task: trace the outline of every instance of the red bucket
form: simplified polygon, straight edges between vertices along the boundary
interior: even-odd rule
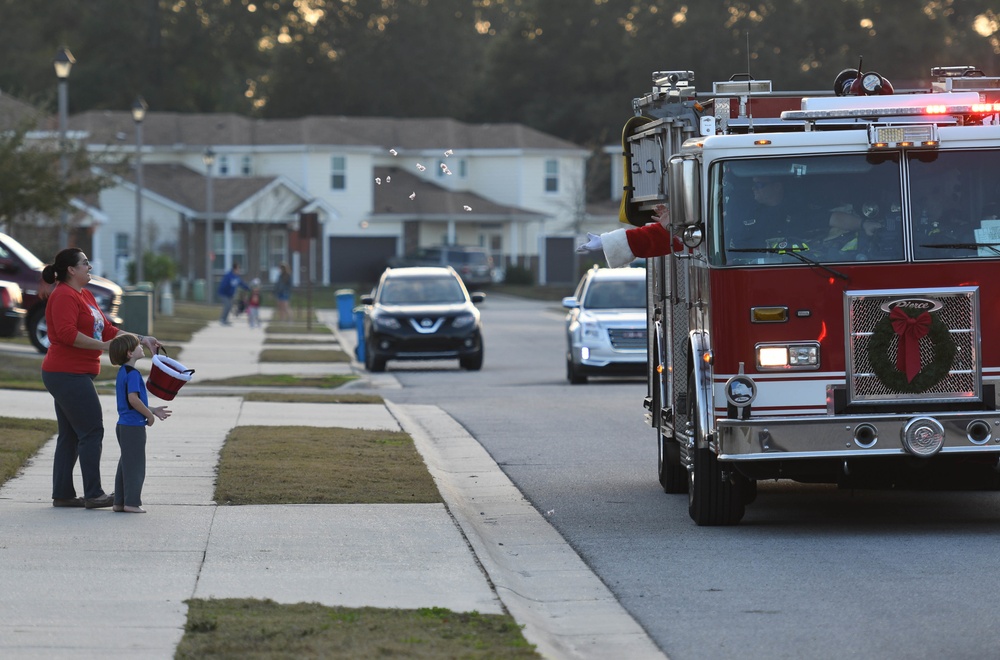
[[[146,382],[148,392],[163,400],[172,401],[183,385],[191,380],[194,369],[188,369],[182,364],[164,355],[155,354],[152,359],[152,367]]]

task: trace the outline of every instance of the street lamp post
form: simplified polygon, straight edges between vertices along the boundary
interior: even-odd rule
[[[142,202],[143,178],[142,156],[143,138],[142,130],[143,122],[148,107],[142,96],[137,96],[132,105],[131,111],[136,128],[136,209],[135,244],[136,253],[135,284],[144,280]]]
[[[72,66],[75,62],[73,55],[66,47],[60,47],[56,52],[53,62],[58,82],[59,145],[60,157],[60,174],[63,184],[67,182],[69,169],[66,151],[67,147],[68,101],[68,79]],[[65,246],[67,242],[68,216],[65,206],[61,211],[58,233],[60,247]]]
[[[213,247],[212,232],[212,219],[214,202],[213,195],[213,186],[212,169],[216,153],[209,146],[204,153],[203,160],[206,167],[206,211],[205,234],[205,296],[206,302],[212,303],[212,291],[213,287],[212,274],[212,251]]]

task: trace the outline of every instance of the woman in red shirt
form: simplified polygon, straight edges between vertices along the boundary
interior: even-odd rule
[[[42,277],[46,283],[55,285],[48,297],[45,314],[50,346],[42,364],[42,381],[54,399],[58,430],[53,472],[53,505],[59,507],[106,508],[113,504],[113,494],[106,494],[101,485],[100,466],[104,431],[102,409],[94,381],[101,369],[100,354],[109,349],[110,341],[119,331],[105,316],[90,291],[85,288],[90,279],[91,264],[80,248],[67,248],[57,254],[53,264],[44,267]],[[78,458],[80,463],[85,496],[77,497],[73,482],[73,471]],[[155,353],[160,344],[154,337],[142,337],[141,343]]]

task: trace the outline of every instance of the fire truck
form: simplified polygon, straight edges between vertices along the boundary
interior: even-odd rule
[[[853,488],[998,488],[1000,441],[1000,80],[972,67],[935,67],[930,89],[897,91],[885,77],[859,68],[842,71],[829,92],[780,94],[766,81],[743,76],[713,84],[712,92],[696,92],[692,71],[654,72],[652,92],[633,100],[634,115],[623,129],[624,192],[621,219],[638,227],[651,221],[655,206],[668,205],[670,234],[683,240],[684,249],[647,260],[648,387],[644,405],[658,439],[658,476],[666,493],[688,493],[690,517],[699,525],[737,525],[757,493],[757,481],[783,479]]]

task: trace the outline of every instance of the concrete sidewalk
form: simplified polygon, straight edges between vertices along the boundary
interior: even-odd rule
[[[53,439],[0,492],[0,656],[7,658],[171,658],[183,634],[188,598],[266,597],[281,603],[314,602],[330,605],[412,608],[445,607],[456,611],[509,612],[524,626],[525,636],[548,658],[664,657],[563,539],[523,497],[473,437],[435,406],[245,402],[237,396],[205,396],[197,380],[257,373],[349,373],[360,365],[314,363],[294,365],[256,362],[266,335],[238,319],[231,327],[212,323],[184,348],[181,360],[196,376],[169,405],[175,414],[148,430],[144,515],[116,514],[110,510],[58,509],[50,505]],[[290,422],[308,425],[404,430],[413,437],[447,504],[367,505],[218,506],[212,500],[217,456],[229,430],[240,425],[281,424]],[[55,419],[50,396],[45,392],[0,391],[4,416]],[[118,457],[113,396],[102,396],[106,428],[102,467],[105,489],[111,492]],[[387,373],[371,379],[360,369],[365,380],[353,387],[372,388],[385,395],[399,384]],[[342,347],[353,354],[353,331],[338,332],[315,350]],[[320,317],[335,328],[336,314],[331,312]]]

